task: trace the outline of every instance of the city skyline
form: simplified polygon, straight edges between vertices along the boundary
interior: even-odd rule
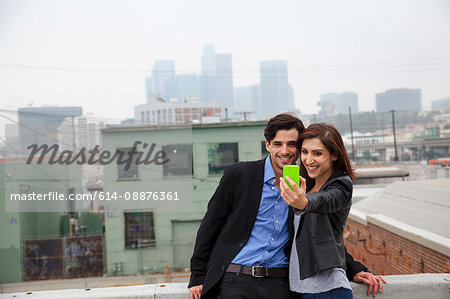
[[[320,108],[317,104],[322,94],[351,91],[358,94],[360,112],[375,110],[375,94],[394,88],[422,89],[423,95],[422,109],[430,110],[432,101],[447,98],[450,94],[446,78],[450,77],[450,29],[450,4],[445,1],[379,1],[372,3],[322,1],[282,1],[275,5],[269,2],[252,2],[240,3],[236,1],[218,2],[197,1],[189,4],[178,1],[169,4],[138,1],[132,6],[124,2],[92,1],[90,5],[68,1],[33,1],[21,2],[2,0],[0,4],[0,75],[0,109],[11,110],[28,106],[57,105],[62,106],[81,105],[84,111],[103,118],[122,119],[133,117],[133,106],[146,103],[145,78],[151,76],[153,64],[158,60],[172,60],[176,62],[175,76],[185,73],[201,75],[202,46],[209,44],[214,45],[218,52],[232,54],[233,88],[260,84],[260,61],[283,60],[288,63],[288,79],[294,91],[295,105],[303,114],[318,113]]]

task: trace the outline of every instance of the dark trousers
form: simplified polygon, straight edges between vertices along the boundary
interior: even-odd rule
[[[289,278],[276,278],[270,277],[258,278],[247,275],[236,273],[230,273],[226,272],[220,284],[220,299],[255,299],[253,298],[262,299],[290,299],[294,298],[289,287]]]
[[[306,293],[300,295],[304,299],[353,299],[352,290],[340,287],[341,288],[333,289],[331,290],[326,292],[314,294],[312,294]]]

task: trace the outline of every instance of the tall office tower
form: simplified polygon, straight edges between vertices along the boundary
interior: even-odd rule
[[[351,107],[352,113],[357,113],[358,111],[358,94],[353,92],[344,92],[339,94],[337,93],[329,93],[321,95],[321,102],[329,102],[334,103],[335,107],[335,113],[340,114],[348,114],[349,112],[349,107]]]
[[[336,106],[337,113],[346,114],[348,114],[350,106],[351,108],[352,113],[358,113],[359,111],[358,98],[358,94],[354,92],[344,92],[340,94],[340,97],[338,102]]]
[[[251,86],[237,87],[235,88],[234,105],[236,108],[238,113],[248,112],[248,118],[251,119],[257,120],[262,118],[260,99],[260,89],[259,85],[249,85]]]
[[[175,64],[174,60],[156,60],[153,67],[152,72],[152,94],[162,94],[163,98],[168,101],[172,98],[178,97],[177,96],[175,80]]]
[[[383,93],[376,93],[376,112],[387,112],[392,110],[405,111],[421,111],[421,89],[412,89],[405,88],[401,89],[390,89]]]
[[[59,143],[58,136],[58,128],[66,118],[77,117],[82,115],[82,107],[75,107],[33,107],[19,108],[18,113],[19,131],[20,147],[19,152],[26,153],[29,151],[27,147],[33,144],[41,145],[46,144],[51,145]]]
[[[152,85],[153,85],[152,78],[150,77],[146,77],[145,79],[146,97],[146,102],[149,103],[152,95],[153,94],[153,90]]]
[[[177,97],[179,101],[182,101],[185,97],[187,95],[192,95],[194,94],[199,95],[199,89],[198,78],[196,74],[178,74],[176,77],[177,93]]]
[[[446,111],[444,112],[450,111],[450,97],[442,99],[433,101],[432,102],[432,110],[435,111]]]
[[[104,121],[99,121],[95,119],[91,119],[87,116],[79,116],[81,117],[68,118],[58,127],[58,138],[59,142],[60,150],[73,150],[73,148],[78,150],[84,147],[88,150],[94,149],[97,144],[101,149],[102,144],[101,135],[101,131],[105,126]]]
[[[290,83],[288,84],[289,90],[289,108],[288,106],[289,111],[298,111],[299,113],[299,110],[296,110],[295,107],[295,103],[294,90],[291,84]]]
[[[270,117],[280,112],[293,111],[295,106],[294,104],[293,93],[290,89],[288,78],[287,61],[273,60],[271,61],[264,61],[260,63],[260,82],[261,94],[262,116],[265,118]]]
[[[321,107],[318,114],[322,116],[329,116],[336,115],[336,106],[334,102],[330,100],[326,99],[321,99],[318,103],[317,101],[317,105]]]
[[[233,108],[234,102],[232,68],[232,58],[231,54],[216,54],[212,45],[205,45],[203,48],[203,55],[201,61],[202,70],[200,80],[200,101],[207,102],[211,100],[216,100],[220,101],[225,109],[229,109]]]

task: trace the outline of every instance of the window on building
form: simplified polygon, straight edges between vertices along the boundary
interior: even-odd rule
[[[231,165],[238,162],[238,143],[217,143],[213,144],[208,144],[208,166],[210,175],[218,174],[222,174],[227,166]]]
[[[166,159],[169,159],[169,162],[163,164],[163,172],[164,176],[193,176],[193,149],[192,144],[174,144],[170,145],[162,146],[162,150],[166,153]]]
[[[268,150],[267,152],[265,141],[262,141],[261,144],[261,156],[262,158],[266,158],[269,154]]]
[[[125,232],[125,248],[130,249],[148,247],[155,247],[156,243],[155,240],[155,236],[154,221],[153,212],[140,212],[124,212]]]
[[[138,170],[138,166],[136,163],[137,156],[136,149],[130,148],[117,148],[117,151],[120,152],[117,159],[118,179],[134,179],[139,178]],[[132,162],[130,163],[125,162],[128,160],[131,155]],[[120,153],[123,155],[121,161],[119,161]],[[123,162],[121,163],[119,165],[119,162]],[[126,170],[127,166],[129,166],[128,169],[127,168]]]

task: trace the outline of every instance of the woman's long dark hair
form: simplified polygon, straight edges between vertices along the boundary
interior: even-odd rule
[[[340,133],[333,125],[325,123],[314,123],[307,127],[304,131],[300,133],[298,145],[299,145],[299,151],[301,151],[302,144],[305,139],[318,137],[323,144],[330,153],[332,155],[336,156],[337,160],[333,162],[333,166],[334,170],[340,170],[344,172],[352,179],[356,176],[353,170],[346,150]],[[304,165],[300,163],[301,174],[306,180],[308,184],[311,180]]]

